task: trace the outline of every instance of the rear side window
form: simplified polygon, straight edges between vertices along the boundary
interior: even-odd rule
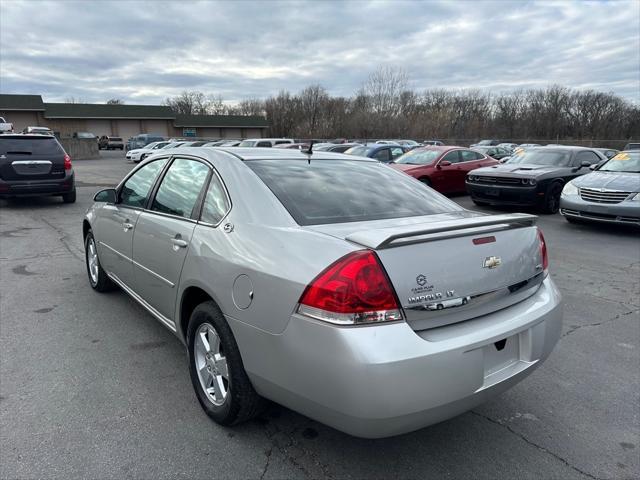
[[[198,161],[194,160],[178,158],[172,163],[162,181],[156,195],[152,205],[151,210],[178,216],[186,218],[190,218],[208,174],[209,168],[204,164]]]
[[[385,165],[375,162],[312,159],[310,163],[306,161],[282,160],[257,160],[245,162],[271,190],[299,225],[311,225],[363,221],[418,216],[462,210],[459,206],[409,176],[394,170]]]
[[[126,206],[144,208],[149,193],[160,171],[168,159],[160,159],[145,165],[135,172],[124,184],[120,193],[120,203]]]
[[[28,137],[20,138],[0,138],[0,154],[7,155],[64,155],[64,151],[60,144],[53,137],[31,138]]]
[[[473,161],[478,160],[484,158],[484,157],[481,153],[472,151],[473,150],[462,150],[461,149],[460,154],[462,158],[462,162]]]
[[[387,162],[391,160],[390,154],[390,150],[387,148],[385,148],[380,150],[373,155],[373,159],[374,158],[383,162]]]
[[[213,175],[207,192],[201,215],[201,220],[214,225],[218,224],[226,214],[230,208],[230,204],[223,186],[220,181],[217,175]]]

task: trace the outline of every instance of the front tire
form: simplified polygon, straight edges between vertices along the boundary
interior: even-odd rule
[[[190,377],[199,402],[207,415],[217,423],[226,426],[237,424],[251,419],[259,413],[264,401],[255,391],[245,371],[238,347],[232,332],[224,317],[214,302],[210,301],[197,305],[190,318],[187,335]]]
[[[562,192],[562,185],[558,183],[552,183],[548,188],[546,193],[544,197],[543,212],[549,214],[554,214],[558,212],[559,208],[561,192]]]
[[[90,229],[85,238],[85,261],[90,284],[93,289],[101,293],[109,291],[115,288],[115,284],[113,282],[107,275],[101,266],[98,256],[97,247],[92,231]]]

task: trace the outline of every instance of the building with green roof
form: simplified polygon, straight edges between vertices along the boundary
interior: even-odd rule
[[[90,132],[96,135],[118,136],[124,139],[143,133],[155,134],[166,137],[231,138],[257,138],[264,137],[268,128],[266,118],[259,116],[221,115],[177,115],[169,106],[149,105],[125,105],[74,103],[45,103],[40,95],[0,94],[0,114],[6,121],[14,124],[14,131],[21,131],[28,126],[47,126],[63,137],[72,136],[74,132]]]

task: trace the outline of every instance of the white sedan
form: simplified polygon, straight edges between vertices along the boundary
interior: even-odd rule
[[[167,141],[161,141],[159,142],[153,142],[140,149],[135,149],[127,151],[126,155],[126,159],[138,163],[149,155],[162,148],[171,143]]]

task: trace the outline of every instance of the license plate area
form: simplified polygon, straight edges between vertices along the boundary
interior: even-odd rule
[[[487,189],[485,192],[486,195],[494,197],[498,197],[500,193],[498,189]]]
[[[52,166],[52,161],[46,161],[40,160],[38,161],[16,161],[12,162],[12,166],[17,175],[22,175],[26,176],[33,175],[41,175],[50,173]]]
[[[484,371],[485,380],[503,370],[508,368],[520,361],[520,348],[519,335],[515,335],[490,344],[483,347]]]

